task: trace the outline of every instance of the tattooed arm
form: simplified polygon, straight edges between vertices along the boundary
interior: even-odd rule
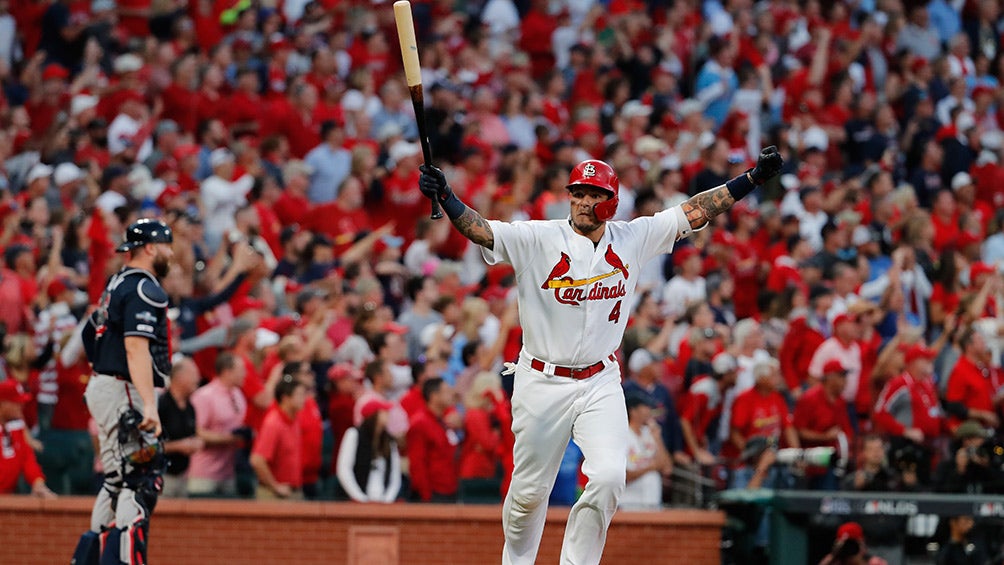
[[[494,249],[494,234],[488,222],[476,211],[466,205],[464,210],[458,217],[452,218],[451,216],[451,221],[458,231],[472,242],[488,249]]]
[[[693,231],[701,229],[710,223],[713,218],[728,210],[737,202],[766,181],[780,173],[783,163],[783,159],[774,145],[761,150],[756,166],[722,185],[700,193],[691,198],[680,205],[680,226],[678,238],[687,236]]]
[[[731,208],[736,201],[724,184],[717,187],[700,193],[681,204],[682,210],[692,230],[697,230],[705,226],[715,217]]]

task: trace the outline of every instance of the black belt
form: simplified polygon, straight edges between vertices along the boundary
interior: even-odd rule
[[[584,367],[567,367],[554,365],[552,374],[556,376],[570,378],[580,380],[589,378],[602,370],[606,366],[604,359],[591,365]],[[545,362],[532,357],[531,364],[531,368],[542,373],[546,366]],[[616,362],[615,354],[611,354],[607,359],[612,362]]]

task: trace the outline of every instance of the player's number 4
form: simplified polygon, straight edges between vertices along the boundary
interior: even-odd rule
[[[614,323],[618,323],[620,318],[621,310],[621,305],[622,301],[618,300],[615,304],[608,316],[608,320]]]

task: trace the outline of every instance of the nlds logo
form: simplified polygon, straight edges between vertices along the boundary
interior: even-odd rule
[[[864,514],[874,514],[904,516],[912,516],[918,514],[918,508],[916,503],[908,501],[874,500],[866,502],[864,509]]]
[[[982,517],[1004,517],[1004,503],[983,503],[978,505],[976,514]]]

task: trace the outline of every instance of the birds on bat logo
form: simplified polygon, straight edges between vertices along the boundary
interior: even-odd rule
[[[629,276],[629,268],[612,248],[612,244],[608,244],[604,257],[607,264],[614,268],[611,271],[582,279],[575,279],[568,275],[572,265],[570,256],[562,251],[558,260],[541,286],[542,290],[553,290],[555,298],[559,303],[577,306],[583,301],[594,300],[603,300],[620,298],[626,295],[626,288],[624,282]],[[623,275],[623,279],[613,286],[600,282],[619,273]]]

